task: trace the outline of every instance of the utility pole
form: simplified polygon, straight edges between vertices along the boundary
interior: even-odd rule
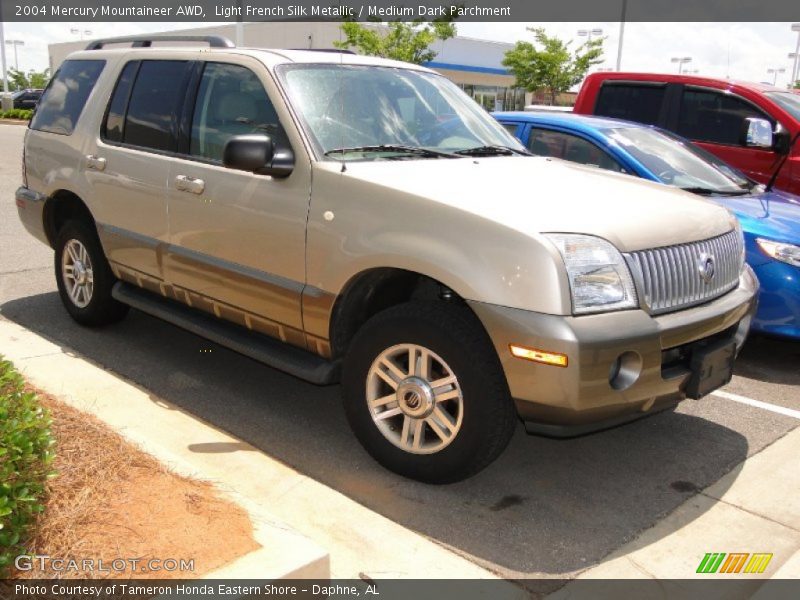
[[[627,0],[622,0],[622,7],[620,27],[619,33],[618,48],[616,64],[616,71],[621,71],[621,66],[623,43],[624,36],[626,15],[627,7]]]
[[[4,21],[0,20],[0,62],[2,62],[3,82],[3,91],[6,95],[9,91],[6,59],[5,46],[4,27],[3,22]]]

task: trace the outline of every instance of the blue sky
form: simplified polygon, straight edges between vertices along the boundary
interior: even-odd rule
[[[773,75],[767,73],[767,68],[786,68],[786,73],[777,75],[777,85],[787,85],[793,65],[787,54],[796,50],[797,33],[791,31],[791,23],[627,23],[625,31],[622,70],[661,72],[676,72],[677,66],[669,61],[672,56],[691,56],[693,60],[687,67],[704,75],[756,81],[772,81]],[[186,23],[5,23],[6,39],[21,39],[26,44],[18,48],[20,69],[42,69],[48,65],[47,44],[79,39],[69,31],[72,27],[92,31],[91,37],[106,37],[191,27]],[[551,33],[565,39],[576,38],[578,28],[602,28],[606,41],[606,64],[598,67],[613,67],[616,60],[619,23],[458,23],[460,35],[507,42],[532,38],[525,25],[542,25]],[[7,63],[14,66],[13,48],[7,47]]]

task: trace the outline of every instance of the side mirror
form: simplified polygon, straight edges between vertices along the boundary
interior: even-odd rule
[[[228,168],[246,171],[280,178],[290,175],[294,166],[294,156],[290,149],[276,149],[274,142],[270,136],[259,134],[233,136],[225,145],[223,153],[223,165]]]
[[[741,136],[742,145],[748,147],[766,149],[773,149],[774,143],[772,125],[768,120],[760,118],[748,117],[743,120]]]
[[[778,122],[773,137],[773,149],[779,154],[783,155],[789,153],[791,144],[791,133]]]

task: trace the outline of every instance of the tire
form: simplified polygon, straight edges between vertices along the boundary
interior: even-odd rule
[[[517,423],[516,413],[498,356],[477,318],[465,307],[436,302],[412,302],[390,308],[374,316],[357,333],[344,360],[342,382],[344,408],[350,425],[360,443],[374,459],[389,470],[412,479],[435,484],[452,483],[474,475],[495,460],[509,443]],[[427,369],[422,368],[424,355],[428,355]],[[413,375],[408,365],[415,356]],[[397,370],[392,369],[384,359],[388,359]]]
[[[129,307],[115,300],[110,293],[116,280],[106,259],[95,229],[83,221],[71,220],[62,226],[57,235],[55,245],[55,270],[58,289],[61,300],[71,317],[80,324],[90,326],[99,326],[111,324],[119,321],[127,314]]]

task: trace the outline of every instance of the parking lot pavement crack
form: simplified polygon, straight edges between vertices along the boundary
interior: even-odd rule
[[[779,521],[763,514],[754,511],[747,508],[718,497],[713,496],[702,491],[699,495],[701,495],[713,501],[722,503],[733,508],[737,509],[759,518],[796,532],[800,533],[800,529],[781,521]]]
[[[9,275],[26,273],[33,272],[44,271],[48,271],[52,269],[52,265],[47,265],[47,266],[27,268],[23,269],[4,271],[0,271],[4,275]]]

